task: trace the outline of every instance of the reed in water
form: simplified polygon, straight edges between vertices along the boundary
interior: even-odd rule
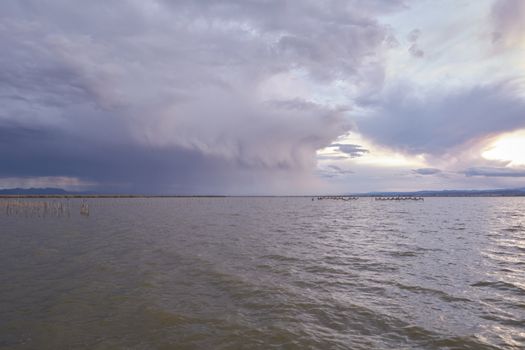
[[[51,216],[70,216],[70,208],[69,201],[61,202],[63,201],[35,201],[13,200],[2,200],[0,203],[0,212],[2,212],[8,216],[42,217]]]
[[[89,216],[89,206],[84,200],[81,205],[80,212],[80,214],[85,216]]]

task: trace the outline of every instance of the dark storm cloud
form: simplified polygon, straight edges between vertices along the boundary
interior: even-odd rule
[[[525,169],[508,168],[492,167],[473,167],[465,170],[465,175],[470,176],[498,177],[525,177]]]
[[[201,185],[212,184],[218,190],[249,173],[272,177],[276,171],[301,172],[311,170],[315,163],[315,150],[325,146],[348,129],[343,110],[301,99],[270,101],[258,91],[265,81],[279,74],[298,74],[323,86],[342,80],[357,82],[365,80],[362,72],[381,71],[381,50],[390,32],[376,20],[375,16],[404,8],[404,1],[271,1],[153,1],[19,1],[9,0],[0,2],[0,67],[0,138],[2,143],[0,176],[71,176],[97,182],[103,189],[121,185],[136,189],[161,191],[162,186],[174,186],[189,191]]]
[[[490,135],[525,127],[525,100],[519,96],[519,85],[514,82],[502,82],[504,83],[491,84],[441,93],[426,94],[408,86],[398,86],[389,90],[382,99],[374,108],[369,116],[359,121],[358,125],[361,132],[368,137],[379,143],[401,151],[416,154],[425,153],[435,155],[442,154],[471,140]]]
[[[441,173],[441,170],[436,168],[421,168],[417,169],[413,169],[413,172],[420,175],[433,175]]]
[[[174,194],[208,194],[221,193],[221,189],[232,192],[230,180],[240,185],[244,180],[242,170],[231,174],[230,167],[239,167],[239,165],[214,156],[205,156],[198,151],[172,147],[147,147],[131,142],[105,140],[98,142],[79,134],[66,133],[49,128],[30,129],[25,127],[1,127],[0,132],[0,158],[2,162],[0,169],[0,178],[20,177],[27,178],[36,176],[55,177],[64,174],[82,181],[87,180],[100,184],[98,189],[103,191],[125,193],[134,193],[138,192]]]

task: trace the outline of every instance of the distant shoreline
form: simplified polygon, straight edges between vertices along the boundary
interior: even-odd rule
[[[525,187],[523,188],[495,189],[490,189],[476,190],[472,189],[446,190],[387,191],[374,191],[355,193],[346,192],[337,194],[323,193],[313,193],[302,195],[238,195],[216,194],[184,194],[145,194],[119,193],[87,191],[70,191],[59,188],[16,188],[0,189],[0,198],[108,198],[121,199],[128,198],[238,198],[246,197],[261,198],[297,198],[320,197],[357,197],[361,198],[372,197],[477,197],[521,197],[525,196]]]
[[[165,195],[97,195],[75,194],[61,194],[53,195],[49,194],[35,195],[37,194],[27,195],[23,194],[19,195],[0,195],[0,199],[86,199],[130,199],[153,198],[307,198],[324,196],[326,195],[282,195],[278,196],[266,195],[248,195],[244,196],[238,195]],[[511,197],[525,197],[525,193],[518,193],[514,194],[428,194],[422,195],[418,194],[417,196],[427,198],[464,198]],[[351,194],[352,197],[366,198],[383,197],[401,197],[410,196],[410,194],[407,195],[403,194],[396,195],[388,194]],[[346,197],[350,195],[327,195],[330,196],[337,196]]]

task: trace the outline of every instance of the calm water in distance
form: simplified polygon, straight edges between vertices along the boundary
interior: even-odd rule
[[[428,198],[423,202],[385,202],[364,198],[354,201],[313,201],[309,198],[178,198],[174,199],[90,199],[90,217],[79,215],[80,200],[71,200],[71,217],[8,216],[0,212],[0,349],[525,349],[525,198]]]

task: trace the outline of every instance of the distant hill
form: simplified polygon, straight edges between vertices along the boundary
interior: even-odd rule
[[[438,190],[430,191],[428,190],[424,191],[402,192],[371,192],[363,194],[357,194],[363,196],[410,196],[433,197],[477,197],[500,196],[525,196],[525,188],[519,188],[515,189],[500,189],[478,190]]]
[[[61,195],[74,194],[78,194],[78,192],[69,192],[63,189],[59,188],[12,188],[8,189],[0,189],[0,195]]]

